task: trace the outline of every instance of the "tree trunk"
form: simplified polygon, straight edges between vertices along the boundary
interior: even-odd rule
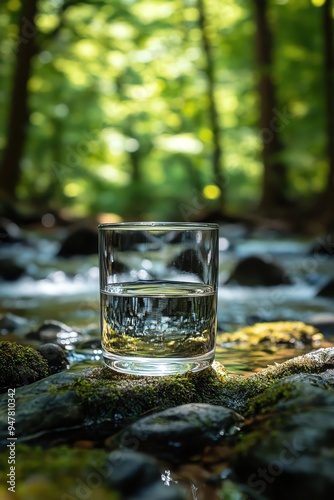
[[[327,154],[329,166],[329,170],[326,189],[326,205],[330,207],[332,211],[334,208],[334,67],[333,30],[332,7],[332,0],[326,0],[323,9],[324,42],[324,72],[325,88],[327,131]]]
[[[22,3],[22,9],[20,14],[19,29],[16,51],[16,66],[14,71],[12,91],[7,122],[7,142],[4,151],[2,161],[0,167],[0,185],[4,195],[10,203],[15,196],[16,188],[18,184],[20,176],[20,163],[23,153],[29,116],[28,105],[28,94],[27,85],[31,72],[31,61],[36,52],[35,36],[37,32],[35,22],[35,18],[37,10],[37,0],[24,0]]]
[[[213,181],[219,188],[221,192],[220,197],[220,208],[222,212],[224,208],[225,181],[223,171],[223,153],[221,145],[221,131],[219,123],[219,115],[214,91],[215,91],[215,74],[214,60],[211,46],[207,31],[207,21],[204,0],[197,0],[197,7],[199,15],[199,26],[201,34],[203,50],[205,57],[205,66],[204,70],[207,78],[207,89],[209,105],[209,111],[210,123],[213,140],[213,145],[212,162],[214,179]]]
[[[256,54],[259,73],[260,120],[262,147],[262,154],[264,170],[262,184],[262,196],[260,204],[260,208],[268,212],[273,213],[285,206],[287,201],[286,194],[287,183],[285,166],[279,158],[279,154],[283,151],[283,147],[279,137],[279,131],[286,125],[286,119],[279,111],[276,105],[275,90],[272,78],[272,38],[267,16],[267,0],[255,0],[256,32]]]

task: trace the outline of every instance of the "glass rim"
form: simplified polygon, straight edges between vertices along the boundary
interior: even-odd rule
[[[164,230],[166,229],[178,231],[195,230],[214,230],[219,229],[219,224],[215,223],[189,222],[116,222],[114,223],[104,223],[98,225],[98,230],[118,229],[127,230]]]

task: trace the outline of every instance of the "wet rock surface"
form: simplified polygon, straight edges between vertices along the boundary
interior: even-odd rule
[[[334,278],[332,278],[320,289],[317,295],[321,297],[328,297],[333,298],[334,296]]]
[[[222,406],[199,403],[192,403],[171,408],[140,419],[127,428],[114,438],[113,442],[117,442],[121,446],[127,447],[127,443],[137,443],[138,448],[152,452],[159,458],[173,460],[183,460],[201,451],[204,447],[217,442],[224,437],[234,434],[238,430],[243,418],[234,411]]]
[[[80,228],[74,230],[66,237],[61,246],[58,252],[58,257],[69,258],[75,256],[97,254],[98,248],[98,238],[97,231],[87,228]]]
[[[110,472],[107,481],[111,488],[121,493],[122,497],[131,500],[142,499],[177,500],[182,500],[186,498],[185,492],[181,488],[174,484],[167,487],[161,482],[161,473],[158,464],[154,458],[148,455],[135,451],[117,450],[110,453],[107,459],[106,464]]]
[[[26,336],[27,339],[36,340],[43,342],[56,342],[60,344],[71,344],[84,339],[85,337],[82,333],[77,331],[70,326],[58,321],[54,320],[45,320],[40,327],[36,330],[28,333]]]
[[[334,485],[334,437],[334,373],[332,369],[318,375],[296,375],[279,382],[268,391],[256,398],[252,405],[253,418],[244,429],[232,461],[235,476],[244,483],[251,498],[285,498],[289,499],[330,498]]]
[[[60,346],[56,344],[48,343],[49,344],[44,344],[37,349],[37,350],[43,357],[47,361],[49,369],[49,375],[54,374],[66,369],[70,366],[69,365],[66,355],[64,351]]]
[[[22,241],[21,231],[18,225],[9,219],[4,217],[0,217],[0,244],[13,244]]]
[[[29,322],[24,318],[10,313],[7,313],[0,315],[0,334],[5,335],[14,331],[18,331],[20,329],[24,327],[28,327]]]
[[[7,259],[1,259],[0,262],[0,280],[9,281],[15,281],[25,274],[25,269],[10,258],[5,258]]]
[[[249,256],[239,261],[225,284],[239,284],[239,285],[252,287],[259,286],[273,286],[292,283],[288,275],[285,271],[279,264],[275,263],[271,257],[265,258],[257,256]]]
[[[43,435],[47,440],[61,431],[70,433],[77,438],[88,438],[101,439],[109,436],[132,419],[141,417],[146,413],[159,411],[180,405],[192,403],[204,403],[223,406],[242,414],[247,412],[252,398],[262,393],[278,380],[299,373],[318,374],[334,367],[334,348],[323,348],[309,354],[295,358],[276,366],[272,366],[250,377],[230,376],[218,362],[214,368],[209,368],[200,372],[168,377],[146,377],[124,376],[106,368],[84,370],[80,372],[61,372],[27,386],[22,387],[16,391],[16,404],[17,434],[22,442],[33,440]],[[0,419],[0,436],[6,436],[7,422],[4,411]],[[0,408],[5,409],[7,404],[6,394],[0,398]]]

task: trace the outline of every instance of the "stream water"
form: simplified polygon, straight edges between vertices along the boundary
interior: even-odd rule
[[[276,236],[278,234],[264,233],[260,237],[246,238],[238,234],[237,228],[231,225],[221,229],[220,245],[224,250],[220,252],[220,283],[218,297],[218,331],[232,331],[255,322],[287,320],[308,322],[316,314],[332,313],[333,299],[317,297],[317,292],[330,276],[334,276],[334,259],[326,256],[310,256],[309,252],[312,245],[312,240]],[[0,313],[10,312],[27,319],[30,323],[18,330],[19,339],[23,343],[25,330],[34,330],[45,320],[51,319],[61,321],[84,334],[84,339],[97,339],[99,335],[99,294],[97,257],[93,256],[76,257],[69,259],[60,259],[55,257],[59,244],[59,240],[64,235],[60,232],[48,237],[44,235],[29,234],[30,245],[0,246],[0,258],[10,257],[26,269],[28,275],[15,282],[0,282]],[[271,287],[243,287],[224,284],[235,264],[243,257],[256,254],[271,257],[283,266],[293,284]],[[275,348],[263,350],[262,348],[242,349],[235,347],[224,348],[217,345],[216,359],[225,365],[231,372],[248,374],[271,364],[300,354],[305,350]],[[68,342],[65,348],[69,351],[72,369],[78,370],[83,364],[99,363],[101,353],[99,349],[76,349],[76,344]],[[329,332],[326,340],[331,343],[334,332]]]
[[[264,232],[247,238],[243,229],[232,225],[221,228],[218,309],[218,331],[232,331],[255,322],[287,320],[309,322],[317,315],[331,314],[333,310],[333,299],[317,297],[317,292],[329,278],[334,276],[334,259],[327,256],[310,256],[310,250],[314,242],[310,240]],[[0,282],[0,313],[11,313],[27,319],[13,334],[3,335],[3,339],[10,338],[26,344],[37,346],[39,342],[26,339],[25,334],[36,329],[46,320],[57,320],[71,326],[74,335],[57,339],[67,351],[72,370],[76,371],[88,366],[99,366],[102,362],[102,353],[97,342],[100,336],[99,315],[99,293],[97,257],[91,256],[77,257],[65,260],[55,256],[64,235],[61,231],[50,235],[27,233],[29,245],[0,246],[0,258],[11,258],[26,269],[27,275],[14,282]],[[311,349],[277,347],[263,348],[259,346],[251,348],[217,345],[216,360],[224,364],[230,373],[245,374],[253,373],[270,365],[304,353]],[[243,287],[224,284],[235,264],[242,258],[254,254],[270,257],[283,266],[293,284],[273,287]],[[165,479],[183,481],[190,485],[191,493],[190,498],[196,499],[207,498],[220,498],[214,486],[210,485],[210,477],[218,473],[224,478],[225,463],[224,452],[217,447],[195,463],[182,465],[175,473],[166,463]],[[330,329],[326,332],[325,345],[334,345],[334,331]]]

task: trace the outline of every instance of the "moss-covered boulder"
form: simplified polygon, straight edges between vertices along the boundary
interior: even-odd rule
[[[320,347],[323,340],[323,335],[313,326],[307,325],[303,322],[285,321],[278,322],[258,323],[254,325],[242,328],[232,333],[223,333],[218,335],[217,343],[221,345],[232,345],[236,346],[240,345],[243,349],[246,346],[256,346],[261,345],[262,347],[273,346],[281,346],[297,348],[301,348],[305,346]]]
[[[143,377],[122,375],[107,368],[88,369],[78,373],[64,372],[53,375],[28,386],[20,387],[16,392],[16,405],[17,437],[22,441],[38,439],[42,436],[54,436],[68,430],[73,437],[92,437],[96,439],[103,438],[112,434],[122,425],[135,418],[176,406],[189,403],[206,403],[224,406],[242,414],[247,411],[253,397],[260,394],[273,385],[276,381],[294,374],[302,373],[317,374],[334,367],[334,348],[325,348],[271,367],[250,377],[230,376],[219,363],[201,372],[165,377]],[[0,416],[0,436],[6,436],[7,428],[6,412],[7,404],[7,395],[0,397]]]
[[[47,360],[38,352],[34,349],[30,347],[17,344],[13,342],[3,341],[5,342],[0,342],[0,390],[3,391],[10,387],[13,388],[32,383],[49,375],[49,369]]]
[[[234,453],[230,464],[239,483],[243,483],[250,498],[300,500],[315,498],[325,500],[331,497],[334,489],[334,390],[334,371],[330,369],[318,375],[308,375],[304,374],[294,375],[277,382],[262,394],[253,398],[248,410],[248,419]]]

